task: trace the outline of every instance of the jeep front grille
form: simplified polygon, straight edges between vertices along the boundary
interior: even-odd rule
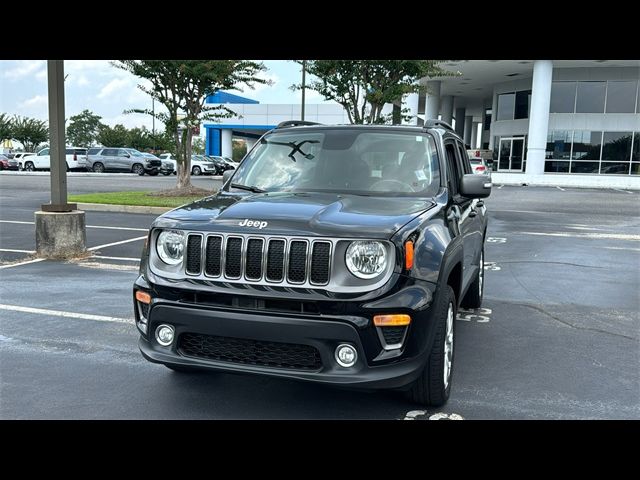
[[[226,280],[257,282],[265,281],[269,283],[299,285],[308,283],[312,285],[328,285],[330,278],[332,255],[332,243],[327,240],[273,238],[259,236],[223,235],[215,234],[206,236],[204,241],[201,234],[188,234],[185,271],[189,275],[198,275]]]

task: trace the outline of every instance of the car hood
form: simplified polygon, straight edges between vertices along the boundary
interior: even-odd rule
[[[247,233],[280,235],[355,237],[388,239],[400,228],[421,213],[436,205],[432,198],[404,198],[380,197],[325,193],[293,193],[233,194],[225,192],[181,207],[166,213],[157,219],[154,225],[159,227],[191,229],[202,231]]]

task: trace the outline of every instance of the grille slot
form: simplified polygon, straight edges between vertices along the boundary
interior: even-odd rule
[[[267,272],[266,276],[269,281],[279,282],[283,280],[284,276],[284,258],[285,240],[271,240],[268,245],[267,264]]]
[[[186,271],[189,274],[196,275],[200,274],[201,269],[202,257],[201,246],[202,248],[202,236],[198,235],[189,235],[187,243],[187,248]]]
[[[258,282],[263,285],[274,283],[292,286],[303,285],[323,286],[330,284],[335,241],[326,239],[272,237],[253,234],[212,234],[189,232],[187,238],[184,266],[184,271],[187,275],[194,276],[217,278],[221,281]]]
[[[236,279],[240,278],[242,269],[242,238],[236,237],[229,237],[227,240],[225,256],[225,274],[227,277]]]
[[[331,252],[331,244],[328,242],[314,242],[312,250],[310,276],[310,283],[321,285],[327,284],[329,280]]]
[[[308,345],[261,341],[254,340],[189,333],[185,333],[180,336],[178,349],[182,355],[187,356],[234,363],[280,368],[311,371],[316,371],[322,369],[322,361],[318,350],[314,347]]]
[[[387,346],[401,344],[403,340],[407,326],[397,326],[393,327],[389,326],[390,327],[379,327],[382,333],[385,342]]]
[[[245,264],[245,278],[253,280],[259,280],[262,276],[262,269],[263,247],[264,242],[262,239],[254,238],[250,238],[247,243],[246,259]]]
[[[295,240],[290,243],[287,274],[289,282],[294,283],[304,283],[306,276],[307,250],[307,241]]]
[[[222,246],[222,237],[214,236],[207,238],[206,251],[205,274],[211,276],[220,276],[221,272]]]

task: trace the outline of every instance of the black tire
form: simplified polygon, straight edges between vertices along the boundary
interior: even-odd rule
[[[103,164],[100,162],[95,162],[92,167],[93,172],[98,173],[103,173],[105,172],[105,168]]]
[[[132,166],[132,172],[140,176],[142,176],[146,173],[145,172],[143,165],[137,163]]]
[[[461,308],[470,309],[480,308],[482,304],[484,288],[484,247],[481,251],[481,255],[479,261],[479,269],[475,279],[467,292],[461,303]]]
[[[164,176],[166,176],[170,175],[171,172],[164,171],[166,172],[162,172]]]
[[[165,368],[166,367],[171,370],[178,373],[201,373],[202,371],[203,370],[193,367],[178,365],[173,365],[165,364]]]
[[[24,163],[24,170],[32,172],[35,171],[35,167],[33,163],[34,162],[28,161]]]
[[[427,362],[420,375],[414,382],[406,393],[409,400],[424,406],[438,407],[444,405],[449,398],[451,388],[452,372],[454,364],[455,344],[455,320],[457,312],[455,294],[451,286],[446,285],[443,290],[436,306],[434,320],[436,324],[436,330],[434,342]],[[452,310],[451,329],[451,337],[450,360],[448,374],[448,380],[445,385],[445,342],[447,335],[447,327],[450,306]]]
[[[152,171],[146,173],[149,175],[152,176],[156,176],[160,173],[156,170]]]
[[[198,166],[194,166],[192,169],[192,175],[196,176],[200,176],[202,173],[202,171],[200,167]]]

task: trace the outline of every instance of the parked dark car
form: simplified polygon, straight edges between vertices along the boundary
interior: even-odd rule
[[[237,168],[225,173],[219,193],[161,215],[152,224],[133,291],[135,322],[140,333],[139,347],[144,357],[180,373],[207,370],[257,374],[352,387],[404,390],[413,401],[426,405],[441,406],[450,397],[455,348],[455,320],[458,307],[481,307],[484,282],[484,242],[487,230],[487,214],[483,199],[491,193],[489,177],[473,174],[462,139],[443,121],[427,121],[425,127],[399,126],[329,126],[289,121],[266,133]]]

